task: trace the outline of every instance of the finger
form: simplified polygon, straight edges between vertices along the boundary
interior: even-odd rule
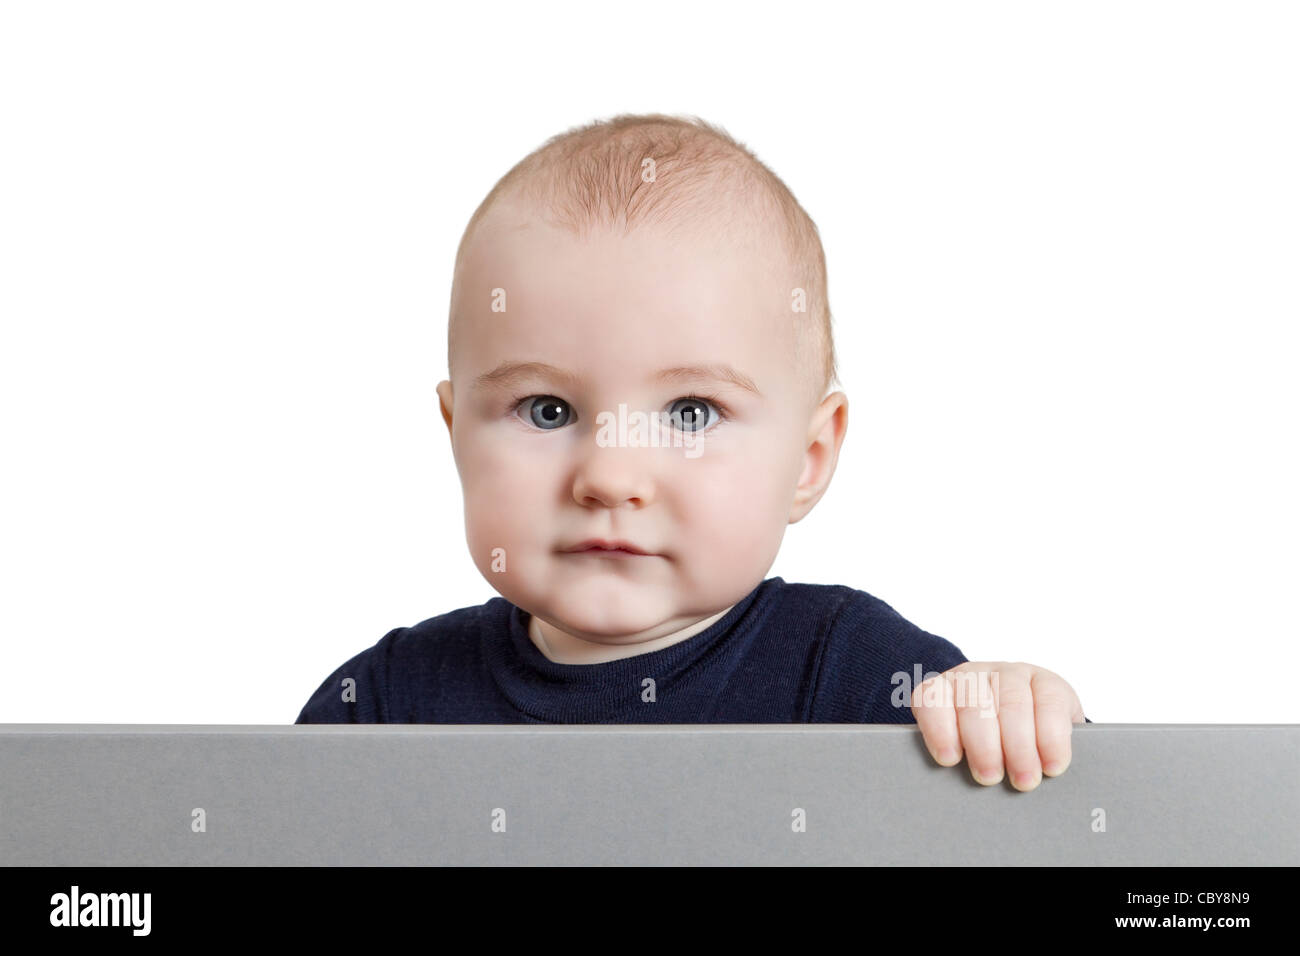
[[[1056,674],[1039,669],[1032,678],[1037,744],[1044,774],[1052,777],[1059,776],[1070,764],[1072,757],[1072,716],[1077,711],[1081,713],[1076,696],[1068,684]]]
[[[987,667],[965,671],[958,677],[955,706],[959,733],[973,778],[982,785],[997,784],[1003,777],[1003,758],[999,722]]]
[[[995,707],[1000,728],[1002,748],[1007,772],[1016,790],[1026,791],[1034,789],[1041,783],[1042,775],[1035,725],[1034,689],[1031,684],[1033,669],[1025,665],[991,671],[990,678],[992,697],[990,701]]]
[[[912,712],[927,748],[938,764],[945,766],[953,766],[960,762],[962,754],[961,740],[958,733],[957,716],[952,704],[946,675],[939,675],[919,685],[914,689],[912,697]]]

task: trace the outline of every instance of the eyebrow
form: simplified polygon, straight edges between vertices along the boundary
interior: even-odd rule
[[[490,371],[479,375],[474,381],[474,388],[506,387],[524,380],[539,378],[550,378],[572,387],[580,385],[580,376],[551,364],[536,362],[505,362]],[[724,363],[701,365],[677,366],[661,370],[652,377],[657,382],[713,381],[726,383],[760,397],[761,393],[751,378]]]

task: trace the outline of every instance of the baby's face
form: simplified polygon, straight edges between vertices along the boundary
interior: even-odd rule
[[[785,529],[815,502],[800,500],[801,475],[825,467],[824,452],[809,453],[810,425],[819,401],[795,365],[795,323],[810,315],[790,312],[792,282],[778,243],[749,230],[737,241],[705,230],[640,226],[625,237],[602,230],[580,239],[518,204],[494,205],[468,245],[451,306],[458,324],[451,382],[438,386],[463,487],[469,548],[481,574],[509,601],[571,635],[608,644],[638,643],[673,633],[731,606],[761,582],[774,561]],[[646,555],[573,550],[591,538],[628,542]],[[620,404],[625,422],[636,412],[648,413],[649,428],[619,438]]]

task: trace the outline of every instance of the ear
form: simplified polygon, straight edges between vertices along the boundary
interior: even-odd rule
[[[452,427],[453,394],[451,382],[444,380],[437,385],[436,390],[439,400],[441,414],[450,434]]]
[[[826,397],[814,412],[809,426],[803,471],[796,486],[788,521],[792,524],[802,519],[821,498],[829,484],[837,463],[839,451],[847,430],[848,418],[848,401],[844,392],[838,391]]]

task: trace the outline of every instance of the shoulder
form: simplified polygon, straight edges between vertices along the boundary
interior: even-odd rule
[[[785,636],[797,632],[816,637],[824,636],[844,610],[861,593],[845,586],[787,582],[778,576],[767,580],[760,586],[758,606],[764,620],[764,627],[781,631]]]
[[[511,606],[503,598],[494,598],[482,605],[456,609],[409,626],[394,628],[373,645],[350,658],[327,676],[302,709],[295,724],[369,723],[399,722],[404,712],[405,687],[438,670],[444,661],[477,650],[484,627],[501,626]]]
[[[955,644],[912,623],[889,604],[866,591],[838,585],[787,585],[800,590],[795,600],[826,615],[814,691],[813,719],[826,722],[914,723],[909,707],[911,686],[930,675],[943,672],[967,660]]]
[[[480,605],[461,608],[432,617],[409,627],[398,628],[384,637],[373,650],[381,652],[390,664],[407,667],[462,654],[471,649],[477,649],[485,632],[506,627],[511,606],[504,598],[496,597]]]
[[[769,582],[773,608],[779,617],[796,617],[809,624],[820,624],[825,636],[837,638],[838,649],[863,653],[900,648],[930,648],[960,655],[960,651],[951,643],[918,627],[883,600],[865,591],[842,585],[828,585],[785,582],[778,578]]]

